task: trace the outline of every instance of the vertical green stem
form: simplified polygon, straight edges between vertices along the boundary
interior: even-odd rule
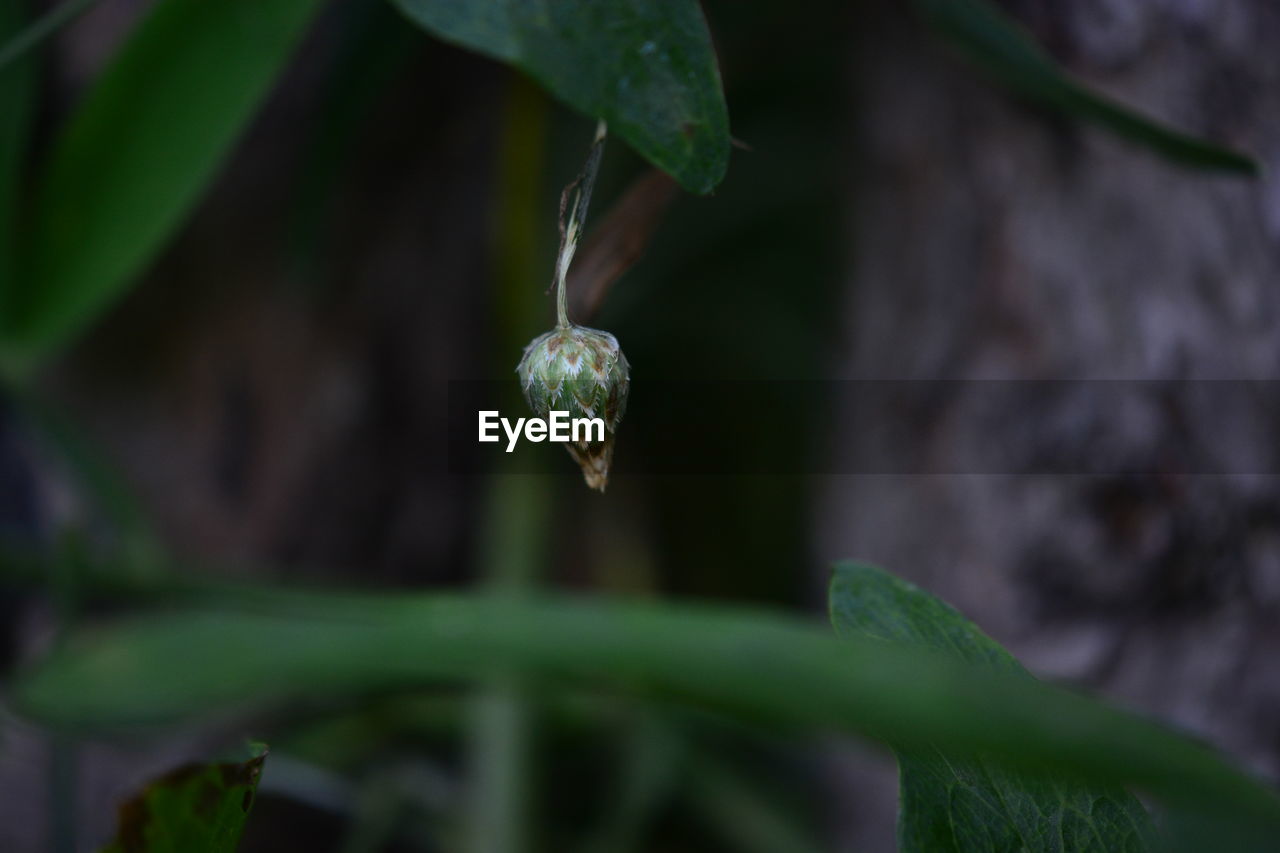
[[[545,96],[529,80],[512,74],[495,166],[492,245],[495,285],[494,314],[495,318],[494,375],[510,375],[525,343],[546,328],[546,306],[538,280],[548,259],[545,253],[546,218],[544,172],[546,168],[547,127],[547,105]]]
[[[545,96],[523,77],[512,75],[497,167],[494,246],[497,299],[497,368],[502,374],[511,370],[523,344],[541,327],[543,306],[536,277],[540,231],[547,116]],[[533,731],[532,718],[521,680],[513,675],[492,680],[480,690],[473,704],[468,845],[471,853],[519,853],[530,848],[530,787]],[[545,479],[502,472],[492,477],[479,533],[484,546],[480,561],[486,587],[496,596],[522,596],[535,586],[544,565],[551,508]],[[517,398],[504,401],[504,405],[523,405]]]
[[[518,853],[530,848],[532,754],[534,721],[522,679],[513,674],[494,679],[480,693],[474,706],[472,768],[471,849],[476,853]],[[516,474],[498,474],[492,482],[488,510],[482,520],[489,539],[485,555],[490,595],[518,598],[529,593],[543,568],[552,504],[547,495],[548,482],[542,477]]]
[[[532,273],[538,268],[537,249],[541,221],[541,183],[546,135],[546,98],[522,77],[512,77],[498,166],[494,248],[497,274],[499,359],[511,359],[498,367],[504,374],[532,333],[527,324],[540,315]],[[493,680],[478,694],[474,708],[471,765],[470,849],[475,853],[520,853],[530,847],[530,780],[532,773],[533,719],[522,680],[513,674]],[[544,564],[553,503],[547,493],[552,483],[544,478],[501,471],[492,480],[481,530],[486,545],[481,563],[491,595],[510,597],[524,596],[536,585]],[[582,231],[603,148],[606,126],[600,121],[583,173],[561,194],[560,245],[556,262],[557,320],[560,327],[568,326],[565,279]]]
[[[49,849],[54,853],[75,853],[78,846],[78,826],[79,744],[70,732],[53,731],[49,733],[48,788],[51,805],[49,812]],[[79,605],[78,578],[82,571],[85,557],[84,544],[79,530],[68,530],[62,534],[58,556],[49,579],[49,593],[53,609],[55,630],[54,645],[61,646],[75,621]]]

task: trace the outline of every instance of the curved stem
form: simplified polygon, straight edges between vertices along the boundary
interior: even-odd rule
[[[608,125],[601,119],[597,125],[595,136],[582,173],[562,192],[560,211],[560,227],[561,241],[555,269],[555,285],[557,292],[557,328],[566,328],[571,325],[568,319],[566,285],[567,274],[581,236],[593,188],[598,172]]]

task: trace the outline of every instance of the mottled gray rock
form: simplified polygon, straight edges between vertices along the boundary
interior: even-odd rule
[[[895,451],[928,461],[938,476],[839,476],[826,479],[817,531],[821,556],[874,560],[952,601],[1042,675],[1065,678],[1196,731],[1273,777],[1280,772],[1280,686],[1277,587],[1280,582],[1280,495],[1275,388],[1075,382],[1058,392],[1041,385],[993,412],[987,385],[959,383],[916,420],[847,407],[833,431],[838,470],[874,470],[890,434]],[[852,197],[850,239],[854,249],[836,371],[846,377],[941,379],[1193,380],[1280,377],[1280,184],[1198,174],[1173,166],[1131,145],[1021,104],[995,89],[915,27],[897,3],[877,3],[853,72],[858,110],[859,179]],[[1045,2],[1009,4],[1068,67],[1100,88],[1190,131],[1254,151],[1273,174],[1280,162],[1280,8],[1266,2]],[[1076,460],[1096,476],[1024,475],[983,475],[979,460],[1011,455],[1024,460]]]

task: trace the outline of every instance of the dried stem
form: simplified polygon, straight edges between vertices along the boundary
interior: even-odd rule
[[[582,173],[563,190],[561,197],[559,221],[560,245],[556,263],[554,285],[556,289],[557,323],[558,328],[566,328],[570,325],[567,308],[566,281],[568,271],[581,237],[591,196],[599,169],[607,130],[606,121],[599,120],[595,136]]]

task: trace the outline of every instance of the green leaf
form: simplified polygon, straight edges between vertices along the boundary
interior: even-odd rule
[[[267,753],[265,745],[255,744],[246,751],[250,754],[239,760],[184,765],[152,781],[136,796],[120,806],[117,836],[102,853],[234,853],[251,809]]]
[[[1089,89],[1062,70],[1021,28],[988,0],[913,0],[922,18],[984,71],[1018,95],[1036,103],[1062,111],[1068,115],[1098,125],[1186,166],[1254,175],[1260,171],[1255,158],[1201,140],[1169,128]]]
[[[217,170],[282,67],[321,0],[162,0],[147,16],[87,94],[57,144],[38,195],[29,249],[22,267],[23,296],[12,343],[30,360],[64,341],[98,315],[121,294],[179,226]]]
[[[1143,851],[1153,830],[1144,809],[1129,793],[1114,787],[1090,787],[1041,773],[1014,772],[989,759],[948,754],[942,747],[898,749],[901,778],[901,808],[899,818],[899,847],[903,852],[999,850],[1020,851]],[[1030,680],[1030,675],[1005,650],[947,604],[904,581],[875,568],[853,562],[837,564],[828,597],[832,622],[839,633],[941,651],[966,663]]]
[[[1165,800],[1268,832],[1280,832],[1280,801],[1272,791],[1233,767],[1209,747],[1136,716],[1026,677],[958,662],[952,657],[856,637],[839,638],[811,623],[764,611],[702,606],[553,598],[525,600],[478,595],[372,597],[230,590],[221,595],[224,610],[173,611],[74,636],[13,684],[13,698],[27,714],[49,722],[98,726],[146,723],[317,694],[346,695],[478,680],[516,673],[666,695],[759,720],[863,733],[906,750],[944,746],[950,751],[980,753],[1021,768],[1053,768],[1086,779],[1136,787]]]
[[[696,0],[542,0],[392,0],[409,18],[440,37],[521,68],[565,102],[588,115],[607,120],[611,130],[629,142],[641,155],[676,178],[686,189],[707,194],[721,181],[727,167],[730,145],[728,121],[715,55],[704,18]]]

